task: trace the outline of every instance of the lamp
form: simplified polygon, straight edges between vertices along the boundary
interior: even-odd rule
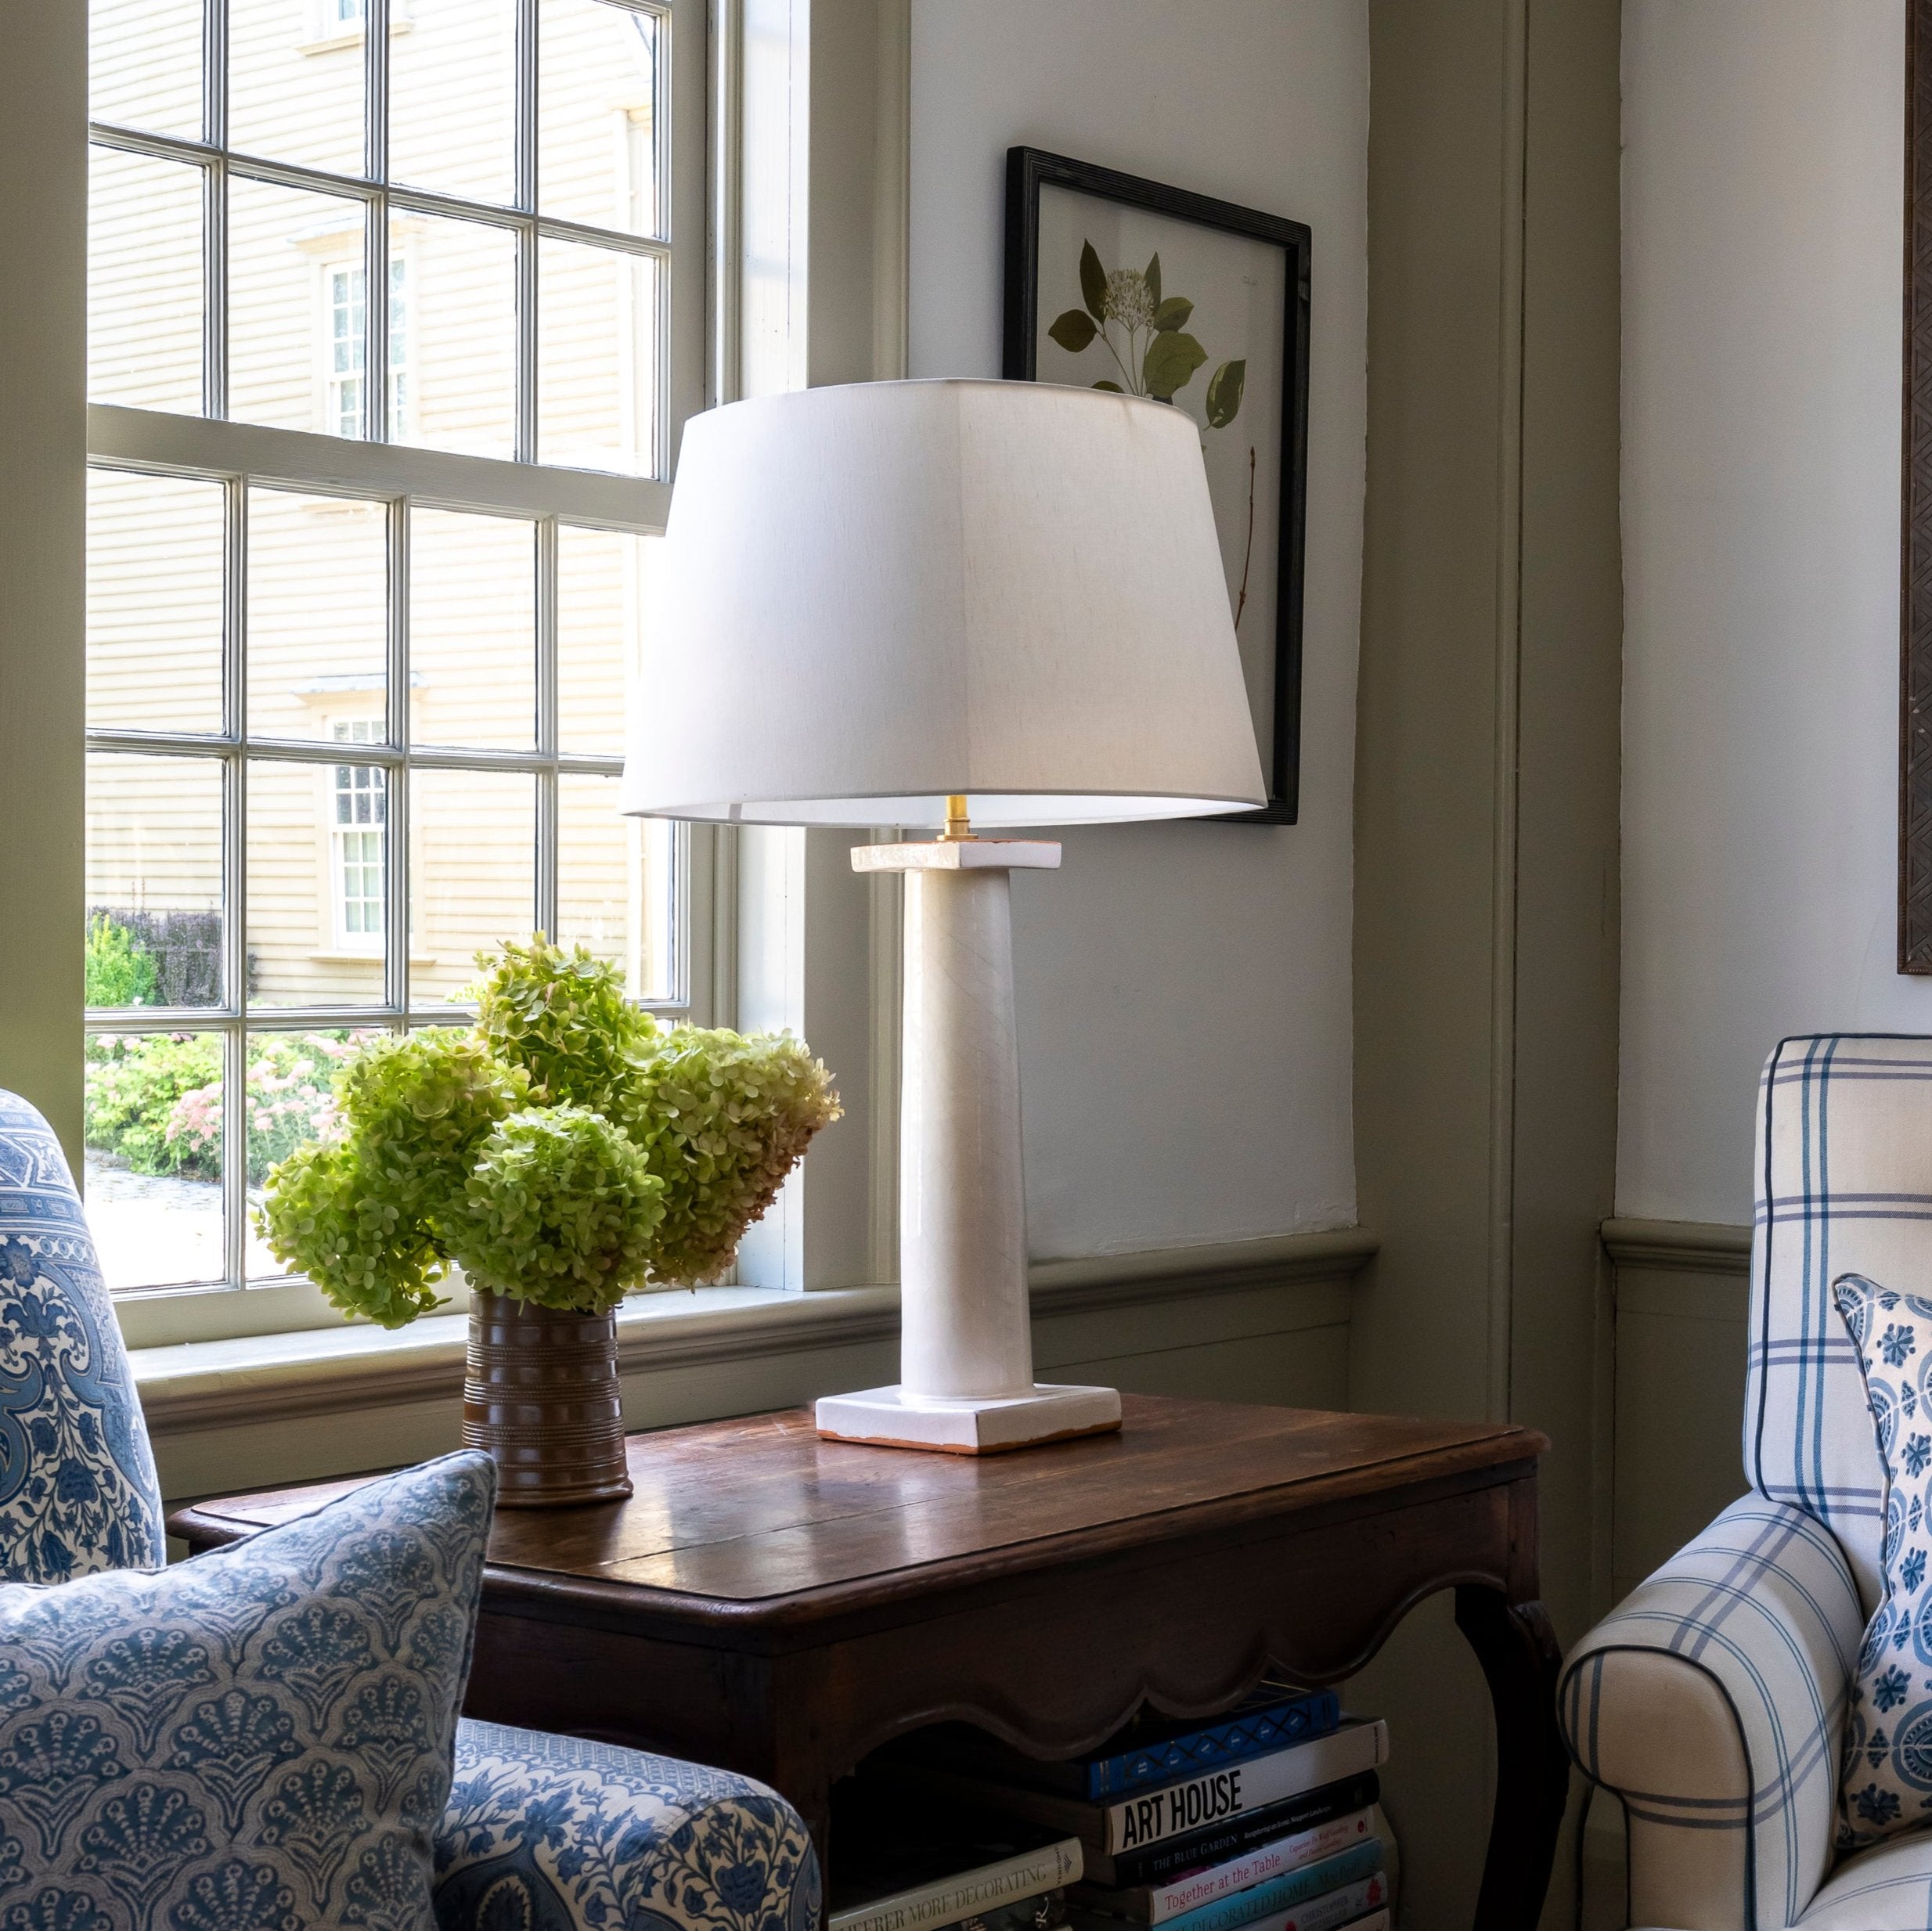
[[[723,822],[808,826],[892,826],[938,832],[937,840],[855,848],[856,869],[905,874],[900,1384],[819,1401],[821,1434],[975,1454],[1119,1426],[1116,1391],[1034,1382],[1028,1294],[1008,874],[1060,864],[1058,844],[981,837],[984,830],[1204,815],[1263,803],[1264,794],[1196,425],[1178,408],[1115,394],[1027,383],[950,379],[804,390],[721,407],[689,423],[651,603],[641,704],[633,722],[622,798],[627,812]]]

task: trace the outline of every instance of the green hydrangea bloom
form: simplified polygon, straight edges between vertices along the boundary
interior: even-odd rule
[[[619,1126],[588,1108],[567,1106],[519,1111],[498,1125],[483,1143],[466,1186],[463,1208],[449,1217],[449,1248],[474,1287],[560,1310],[607,1310],[644,1281],[652,1259],[652,1237],[663,1214],[663,1182],[649,1170],[644,1155]]]
[[[694,1285],[716,1279],[730,1267],[745,1227],[761,1216],[816,1131],[841,1115],[828,1073],[802,1042],[788,1033],[743,1036],[729,1030],[682,1027],[660,1033],[652,1050],[636,1060],[619,1099],[625,1125],[664,1183],[665,1211],[651,1263],[654,1279]]]
[[[493,1126],[529,1101],[529,1082],[521,1069],[506,1064],[471,1032],[433,1028],[373,1041],[344,1070],[337,1083],[346,1131],[362,1155],[365,1170],[380,1179],[405,1211],[429,1219],[460,1196],[478,1148]]]
[[[634,1054],[648,1048],[660,1031],[650,1015],[627,1003],[622,971],[579,946],[568,953],[537,934],[528,946],[503,945],[501,957],[472,989],[479,1007],[478,1032],[500,1061],[527,1075],[532,1097],[542,1104],[580,1105],[608,1113]],[[478,956],[480,967],[490,964],[487,954]]]
[[[336,1306],[391,1328],[402,1326],[440,1305],[434,1287],[448,1272],[447,1259],[425,1220],[400,1204],[393,1185],[366,1164],[358,1147],[339,1143],[302,1147],[276,1165],[258,1219],[269,1246],[279,1260],[305,1271]]]
[[[763,1212],[816,1131],[839,1115],[827,1072],[792,1037],[661,1027],[624,1000],[621,974],[580,948],[568,953],[537,936],[528,946],[506,946],[477,989],[481,1017],[475,1029],[431,1029],[369,1042],[337,1078],[340,1138],[301,1149],[271,1170],[258,1223],[277,1259],[309,1274],[337,1307],[395,1327],[438,1305],[434,1289],[456,1261],[476,1286],[557,1308],[604,1311],[633,1288],[714,1281],[729,1267],[746,1226]]]

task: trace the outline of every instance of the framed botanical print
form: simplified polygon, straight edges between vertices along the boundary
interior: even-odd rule
[[[1188,412],[1198,425],[1269,802],[1260,809],[1229,815],[1242,821],[1292,824],[1298,815],[1309,353],[1310,229],[1301,223],[1035,149],[1016,146],[1007,152],[1003,375],[1147,396]]]

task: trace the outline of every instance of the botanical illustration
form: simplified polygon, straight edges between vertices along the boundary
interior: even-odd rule
[[[1097,344],[1105,350],[1123,380],[1104,376],[1091,384],[1096,389],[1171,402],[1210,359],[1207,349],[1188,329],[1195,304],[1184,295],[1163,294],[1159,253],[1154,253],[1144,269],[1105,268],[1090,240],[1085,240],[1079,259],[1079,277],[1084,307],[1065,310],[1051,325],[1047,333],[1062,349],[1076,355]],[[1246,375],[1245,358],[1221,361],[1206,383],[1204,401],[1205,434],[1233,425],[1242,407]],[[1256,451],[1249,449],[1248,526],[1234,621],[1238,628],[1245,605],[1253,553]]]

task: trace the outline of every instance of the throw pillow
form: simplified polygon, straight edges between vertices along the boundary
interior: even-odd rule
[[[16,1095],[0,1090],[0,1580],[50,1583],[112,1568],[159,1569],[165,1558],[160,1492],[131,1371],[78,1196],[58,1141],[41,1115]]]
[[[1840,1789],[1840,1846],[1865,1845],[1925,1824],[1932,1813],[1932,1300],[1898,1292],[1849,1274],[1833,1282],[1833,1295],[1860,1360],[1876,1444],[1887,1473],[1882,1564],[1884,1593],[1865,1632],[1851,1688]]]
[[[432,1931],[433,1836],[451,1788],[455,1727],[470,1659],[496,1472],[488,1457],[463,1453],[375,1481],[303,1518],[160,1573],[106,1573],[56,1586],[0,1585],[0,1929],[60,1926],[63,1931],[292,1931],[323,1924],[387,1931]]]

